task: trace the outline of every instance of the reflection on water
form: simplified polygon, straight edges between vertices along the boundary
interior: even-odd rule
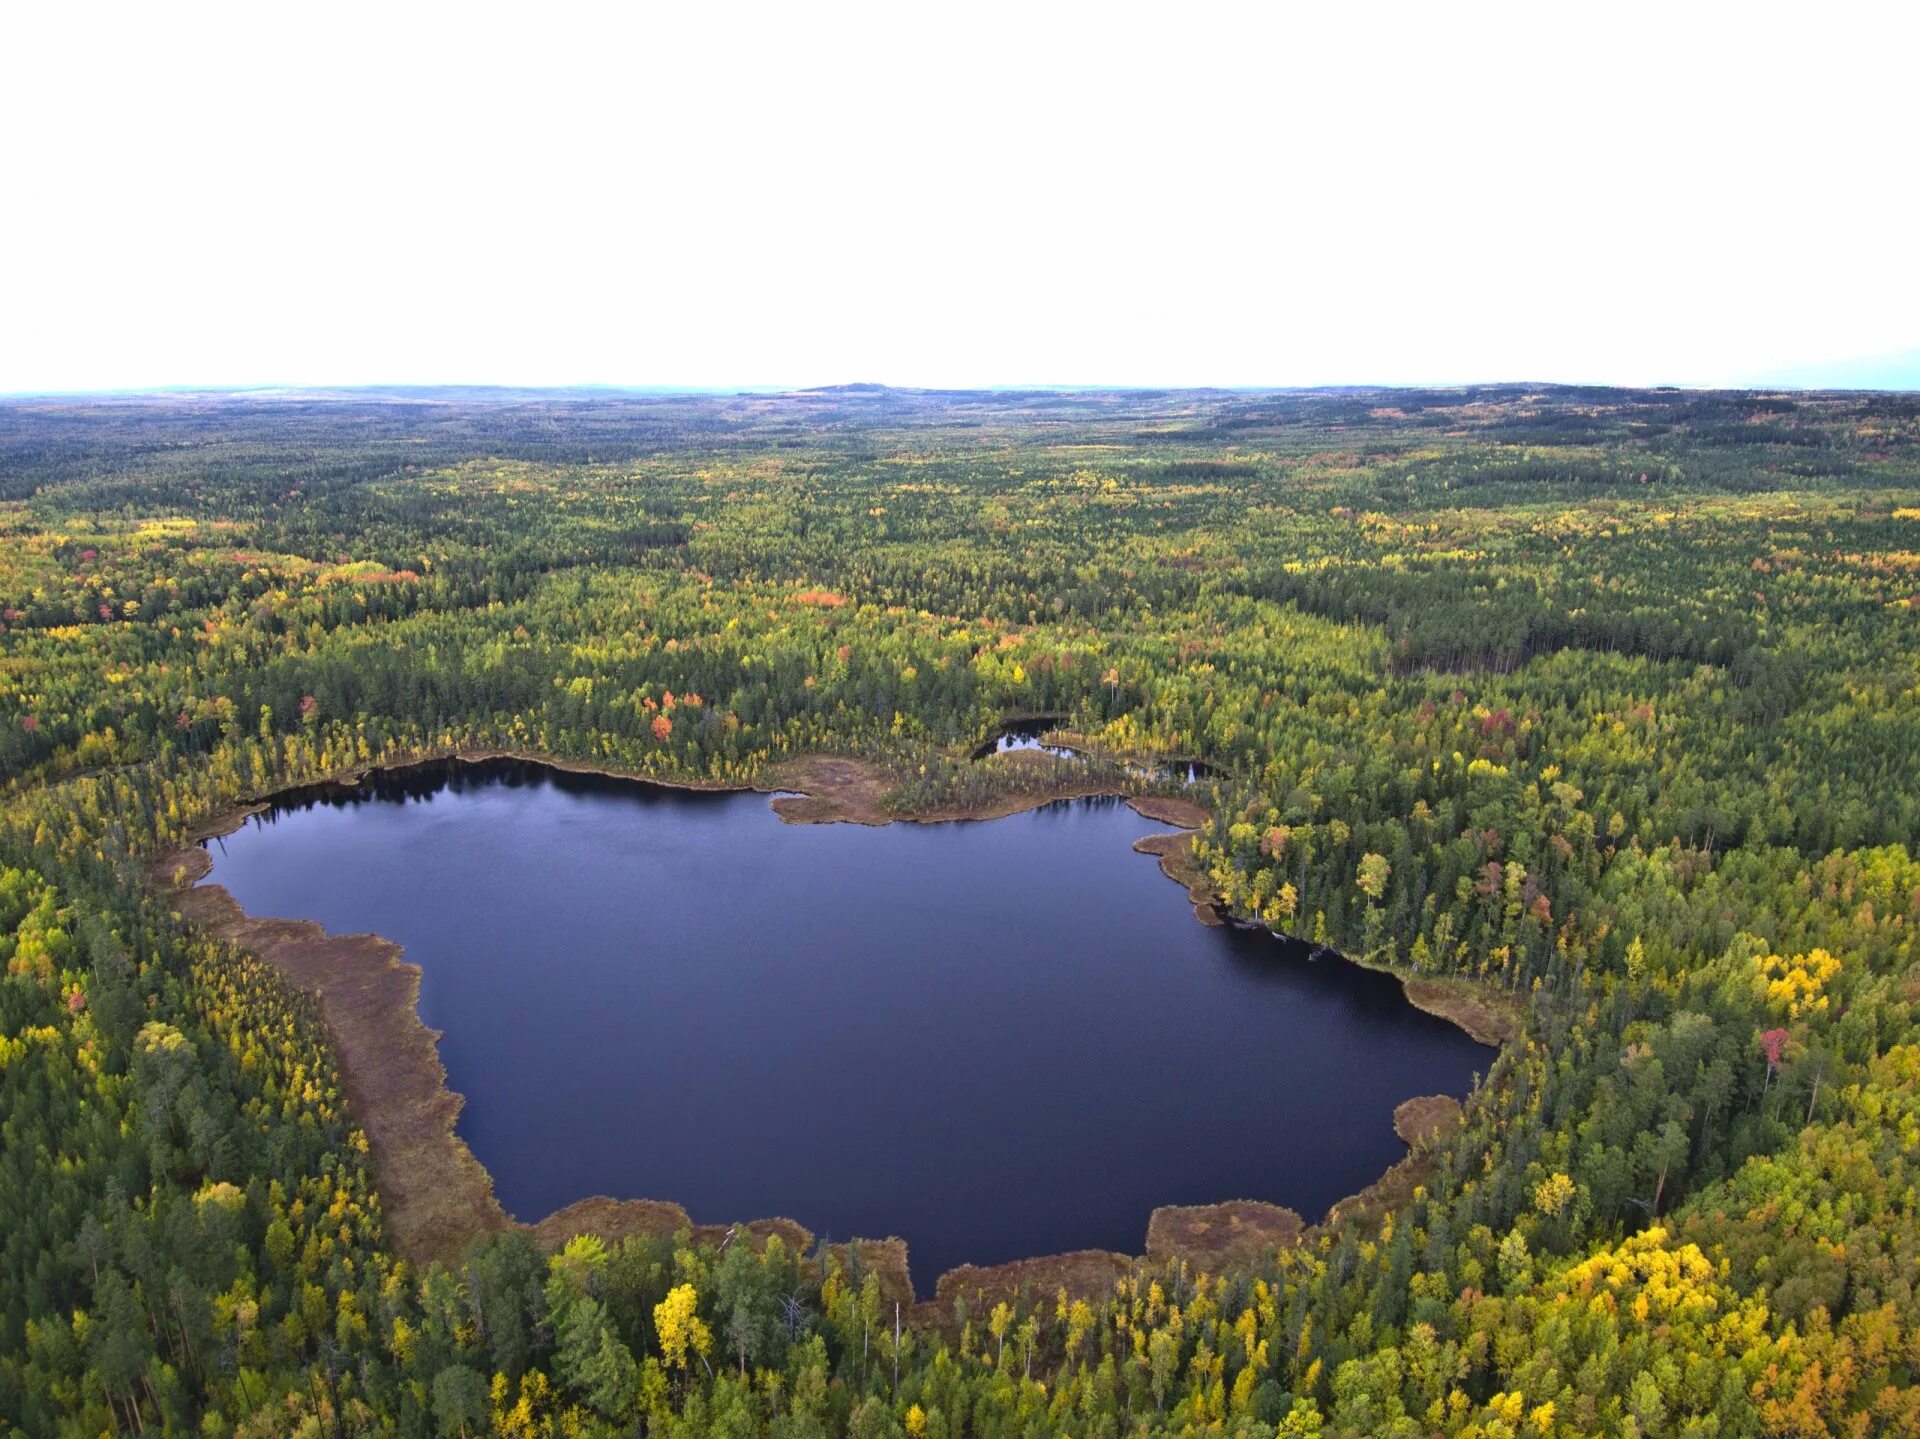
[[[1005,721],[993,738],[976,747],[972,757],[976,760],[1016,751],[1039,752],[1063,759],[1091,761],[1086,752],[1069,745],[1045,742],[1044,737],[1058,728],[1066,717],[1053,715]],[[1152,762],[1130,759],[1120,760],[1121,767],[1130,775],[1149,782],[1172,782],[1186,787],[1213,778],[1216,769],[1206,761],[1187,757],[1174,757]]]

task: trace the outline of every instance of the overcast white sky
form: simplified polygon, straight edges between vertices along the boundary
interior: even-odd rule
[[[1532,379],[1720,384],[1920,349],[1920,6],[1813,3],[1773,12],[1752,4],[1084,5],[625,4],[181,3],[109,5],[12,0],[0,26],[0,391],[212,384],[458,382],[678,385],[1294,384]]]

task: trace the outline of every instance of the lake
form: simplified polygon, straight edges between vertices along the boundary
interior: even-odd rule
[[[1397,1102],[1424,1093],[1464,1095],[1493,1052],[1406,1002],[1396,980],[1257,931],[1206,927],[1133,840],[1168,829],[1113,800],[1076,800],[985,823],[785,825],[762,794],[677,791],[510,761],[426,766],[373,776],[356,788],[292,793],[211,847],[217,881],[251,914],[317,920],[333,933],[379,932],[423,969],[419,1004],[465,1107],[458,1131],[492,1175],[503,1206],[528,1222],[590,1194],[677,1200],[701,1223],[787,1215],[827,1238],[903,1236],[922,1293],[946,1268],[1095,1246],[1138,1254],[1154,1206],[1248,1198],[1290,1205],[1312,1221],[1405,1154],[1390,1125]]]

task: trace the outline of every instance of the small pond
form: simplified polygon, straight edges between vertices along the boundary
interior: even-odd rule
[[[509,1211],[528,1221],[592,1194],[677,1200],[703,1223],[786,1214],[826,1237],[902,1235],[923,1293],[944,1269],[1089,1246],[1139,1253],[1155,1205],[1254,1198],[1290,1205],[1310,1217],[1370,1182],[1405,1152],[1390,1126],[1395,1104],[1418,1093],[1464,1093],[1492,1052],[1406,1003],[1396,980],[1255,932],[1198,925],[1184,897],[1131,842],[1166,829],[1114,801],[1074,801],[985,823],[789,826],[771,813],[766,795],[688,793],[500,760],[376,775],[356,789],[295,794],[211,846],[213,874],[251,914],[315,919],[335,933],[380,932],[422,967],[421,1016],[438,1030],[450,1085],[468,1099],[459,1126]]]
[[[1027,751],[1044,753],[1062,758],[1082,758],[1081,752],[1068,746],[1044,743],[1042,737],[1063,723],[1064,717],[1056,715],[1010,720],[1004,723],[993,737],[975,748],[971,757],[977,760],[1004,753]]]
[[[978,760],[1012,752],[1038,752],[1062,759],[1087,760],[1086,752],[1072,746],[1046,742],[1044,737],[1062,724],[1065,716],[1055,715],[1015,719],[1004,722],[995,734],[972,751],[972,759]],[[1149,782],[1172,782],[1189,787],[1214,777],[1216,768],[1207,761],[1189,757],[1171,757],[1156,761],[1126,759],[1121,762],[1126,772]]]

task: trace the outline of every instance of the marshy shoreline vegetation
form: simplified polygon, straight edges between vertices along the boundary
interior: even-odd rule
[[[1490,387],[1452,392],[945,394],[863,388],[737,398],[408,392],[0,404],[0,1123],[0,1421],[31,1434],[912,1434],[1688,1434],[1906,1433],[1920,1426],[1920,1221],[1915,1221],[1920,785],[1920,402],[1910,397]],[[894,1328],[881,1253],[809,1252],[780,1230],[570,1236],[555,1253],[506,1228],[441,1265],[402,1259],[321,1005],[246,948],[181,922],[145,886],[151,862],[252,797],[370,766],[465,750],[515,751],[672,782],[757,786],[807,755],[842,756],[869,780],[790,818],[986,813],[1046,788],[1033,767],[967,757],[1002,714],[1051,714],[1113,754],[1202,756],[1217,767],[1191,857],[1227,912],[1413,975],[1409,994],[1489,988],[1521,1025],[1450,1132],[1425,1130],[1398,1181],[1296,1243],[1268,1234],[1201,1264],[1167,1251],[950,1287],[940,1320]]]
[[[397,1253],[416,1264],[455,1262],[474,1240],[516,1225],[543,1239],[574,1237],[582,1214],[591,1213],[601,1238],[675,1233],[693,1222],[669,1197],[585,1196],[546,1217],[509,1216],[495,1199],[492,1179],[455,1130],[465,1097],[452,1090],[432,1031],[418,1014],[419,967],[405,960],[403,946],[379,934],[333,933],[307,919],[247,913],[218,880],[209,843],[232,833],[254,815],[286,804],[362,794],[369,779],[429,781],[453,771],[506,761],[533,769],[585,774],[643,787],[652,784],[601,766],[554,764],[529,753],[469,750],[444,756],[349,771],[232,808],[199,826],[186,845],[153,858],[147,874],[153,891],[198,931],[249,950],[318,999],[334,1042],[352,1112],[365,1134],[388,1234]],[[1045,769],[1055,789],[1019,791],[978,811],[932,815],[890,813],[865,803],[878,779],[854,760],[804,755],[756,786],[662,785],[708,793],[755,792],[777,795],[768,808],[784,824],[934,822],[989,819],[1089,795],[1087,778],[1059,769]],[[1186,795],[1136,794],[1121,797],[1139,814],[1186,829],[1150,836],[1133,847],[1158,858],[1162,872],[1186,889],[1201,923],[1221,924],[1209,883],[1191,859],[1192,832],[1208,820],[1207,809]],[[1245,1229],[1297,1239],[1305,1221],[1286,1207],[1242,1198],[1180,1209],[1194,1216],[1178,1244],[1160,1237],[1167,1226],[1157,1215],[1146,1216],[1149,1255],[1218,1262],[1220,1236],[1201,1233],[1215,1215],[1235,1217],[1234,1251],[1243,1251]],[[896,1236],[862,1238],[870,1256],[886,1245],[894,1259],[882,1272],[884,1298],[915,1303],[907,1250]],[[814,1247],[811,1232],[781,1216],[705,1226],[711,1234],[777,1232],[805,1253]],[[1402,1111],[1439,1108],[1458,1117],[1457,1102],[1436,1096],[1409,1100]],[[988,1284],[1007,1266],[967,1266]],[[1059,1256],[1034,1255],[1019,1265],[1024,1274]],[[922,1304],[917,1317],[934,1323],[942,1308]],[[1411,1148],[1417,1137],[1396,1119],[1396,1129]],[[1474,1038],[1497,1045],[1506,1035],[1491,1039],[1463,1024]],[[1446,1006],[1422,1005],[1443,1016]]]

